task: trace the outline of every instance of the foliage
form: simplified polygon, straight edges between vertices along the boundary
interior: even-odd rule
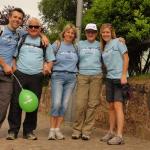
[[[50,33],[49,32],[50,41],[54,41],[57,37],[58,39],[58,35],[62,30],[66,23],[70,22],[74,24],[75,24],[76,18],[76,14],[77,0],[41,0],[41,2],[39,4],[39,9],[41,13],[43,21],[45,22],[48,27],[47,29]],[[83,12],[86,12],[87,9],[90,8],[91,4],[92,4],[92,0],[84,0],[84,8]]]
[[[141,73],[148,72],[150,68],[150,56],[150,51],[147,60],[147,66],[146,64],[144,68],[142,68],[141,59],[144,51],[148,51],[148,47],[150,47],[150,43],[144,44],[143,44],[145,40],[150,39],[150,1],[148,0],[119,0],[121,1],[115,0],[93,0],[93,4],[91,8],[87,11],[85,15],[84,14],[83,23],[84,25],[88,23],[89,22],[94,22],[99,26],[103,23],[109,22],[110,23],[115,27],[117,35],[125,38],[127,42],[129,52],[130,60],[130,74]]]
[[[139,74],[135,76],[134,75],[131,79],[130,77],[130,81],[143,81],[141,80],[146,81],[148,82],[146,83],[150,82],[150,73],[146,73],[148,74]]]

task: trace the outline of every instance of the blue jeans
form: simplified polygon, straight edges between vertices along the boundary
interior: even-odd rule
[[[51,90],[52,94],[51,94],[52,96],[51,101],[52,99],[51,111],[51,115],[54,116],[64,116],[65,112],[67,108],[70,97],[72,94],[76,84],[76,75],[75,73],[63,72],[53,72],[52,76],[51,77]]]

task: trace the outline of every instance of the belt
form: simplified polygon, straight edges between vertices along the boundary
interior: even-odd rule
[[[77,72],[66,71],[62,70],[53,70],[53,72],[57,72],[68,73],[76,74]]]

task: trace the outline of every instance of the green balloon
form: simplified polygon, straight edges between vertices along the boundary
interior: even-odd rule
[[[22,90],[19,95],[19,104],[22,110],[26,112],[31,112],[35,111],[38,107],[38,99],[36,95],[31,91],[30,90],[22,89]]]

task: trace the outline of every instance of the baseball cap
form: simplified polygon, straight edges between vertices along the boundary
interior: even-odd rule
[[[96,24],[92,23],[90,23],[86,25],[85,30],[93,30],[97,31],[97,27]]]

